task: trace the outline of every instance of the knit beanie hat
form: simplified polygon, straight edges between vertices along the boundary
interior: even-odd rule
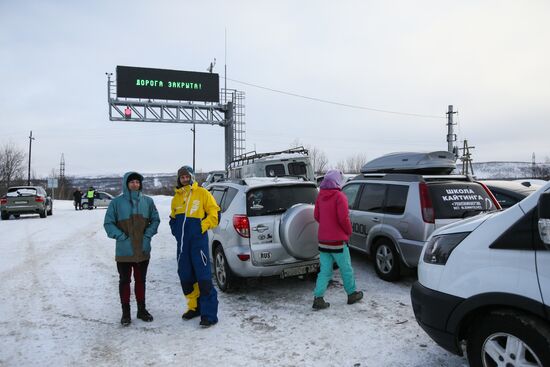
[[[320,189],[341,189],[343,182],[343,175],[341,171],[337,170],[329,170],[325,175],[323,180],[320,185]]]
[[[192,185],[195,179],[195,175],[193,169],[189,166],[182,166],[179,170],[178,168],[177,177],[177,186],[178,188],[182,187],[181,183],[180,182],[180,177],[185,174],[185,175],[189,175],[191,178],[189,184]]]

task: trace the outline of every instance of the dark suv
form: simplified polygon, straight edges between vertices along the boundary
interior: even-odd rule
[[[419,256],[428,237],[435,229],[450,223],[484,212],[500,209],[500,205],[488,189],[483,184],[473,181],[470,176],[448,175],[427,175],[383,173],[379,174],[361,174],[345,184],[342,190],[348,199],[353,232],[350,238],[349,246],[373,256],[375,269],[379,277],[387,281],[397,280],[400,276],[401,264],[413,268],[418,265]]]
[[[41,218],[46,218],[47,215],[53,215],[53,206],[52,199],[47,194],[45,190],[42,186],[18,186],[16,187],[10,187],[4,197],[0,198],[0,211],[2,220],[7,220],[12,214],[16,219],[22,214],[39,214]]]

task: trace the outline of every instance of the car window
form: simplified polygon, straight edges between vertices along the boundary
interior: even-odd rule
[[[226,190],[223,188],[216,188],[218,187],[211,189],[211,192],[219,207],[222,208],[222,212],[224,211],[222,207],[222,203]]]
[[[234,188],[229,187],[226,192],[223,203],[222,204],[222,212],[224,212],[230,205],[234,198],[238,192],[238,190]]]
[[[364,211],[377,212],[382,212],[382,209],[386,188],[387,185],[383,184],[377,184],[367,183],[364,187],[361,194],[358,205],[358,210]]]
[[[275,187],[263,187],[249,190],[246,195],[247,205],[247,216],[257,216],[274,214],[278,214],[282,213],[295,204],[302,203],[314,204],[318,193],[316,186],[277,186]]]
[[[388,185],[388,188],[386,196],[386,203],[384,208],[384,212],[388,214],[398,215],[404,213],[408,194],[409,187],[406,185]]]
[[[342,190],[342,191],[346,196],[348,200],[348,205],[349,209],[353,209],[354,208],[354,204],[356,200],[357,195],[362,184],[358,183],[353,183],[355,184],[350,184],[345,186]]]
[[[508,208],[514,205],[518,202],[518,200],[508,195],[498,192],[494,191],[496,190],[491,190],[493,194],[503,209]]]
[[[274,164],[270,165],[266,165],[266,169],[265,167],[267,177],[276,177],[285,176],[286,174],[285,169],[283,164]]]
[[[450,219],[463,218],[477,214],[483,211],[492,210],[496,210],[492,200],[482,186],[476,183],[470,182],[433,182],[428,184],[428,188],[435,212],[435,219]]]
[[[10,188],[5,196],[10,197],[33,196],[37,196],[37,190],[34,188]]]
[[[305,176],[307,173],[306,164],[303,162],[292,162],[288,164],[289,175],[301,176]]]

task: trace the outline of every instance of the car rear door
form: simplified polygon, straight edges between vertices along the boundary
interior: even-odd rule
[[[382,223],[384,216],[383,211],[383,207],[387,185],[383,183],[374,183],[368,182],[364,184],[357,200],[356,209],[350,219],[352,223],[352,234],[354,246],[364,251],[368,251],[368,245],[367,240],[368,236],[374,234],[373,231]]]
[[[35,197],[39,194],[37,193],[36,189],[32,188],[20,187],[22,188],[15,188],[9,189],[6,195],[7,201],[7,207],[9,211],[15,208],[22,210],[36,207]]]
[[[497,210],[495,204],[490,196],[480,183],[465,181],[435,181],[427,183],[434,210],[435,224],[436,229],[448,224],[483,212]]]
[[[318,191],[314,183],[305,185],[278,185],[257,187],[249,189],[246,194],[246,201],[247,215],[250,227],[250,242],[251,254],[253,263],[265,265],[288,263],[296,261],[285,249],[281,241],[279,234],[279,227],[282,215],[287,209],[296,204],[301,203],[315,204],[315,199]]]

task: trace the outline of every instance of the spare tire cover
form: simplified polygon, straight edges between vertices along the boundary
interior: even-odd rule
[[[289,254],[295,258],[304,260],[313,258],[319,254],[318,247],[318,224],[314,218],[314,206],[310,204],[295,204],[284,213],[281,218],[279,230],[280,239],[282,244]]]

